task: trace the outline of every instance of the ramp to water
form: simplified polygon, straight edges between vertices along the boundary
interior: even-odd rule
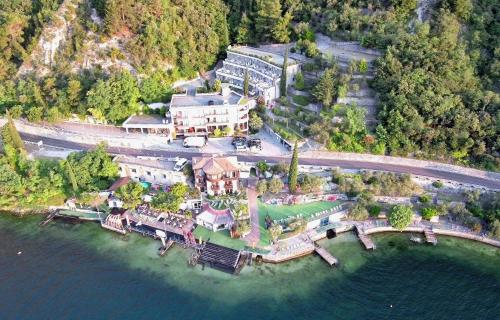
[[[437,243],[437,238],[432,230],[428,228],[425,228],[424,231],[425,236],[427,244],[428,243],[432,243],[430,244],[436,245]]]

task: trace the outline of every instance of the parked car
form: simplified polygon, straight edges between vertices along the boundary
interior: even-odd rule
[[[260,139],[250,139],[248,142],[248,147],[251,149],[255,149],[262,150],[262,143]]]
[[[178,160],[174,166],[174,171],[181,171],[186,165],[188,161],[187,159],[183,158],[182,158]]]
[[[234,137],[232,141],[233,146],[235,146],[237,144],[246,144],[247,140],[247,138],[246,137],[242,137],[236,136],[238,137]]]
[[[236,151],[244,151],[248,150],[247,144],[245,143],[239,143],[235,144],[235,147]]]
[[[200,148],[205,146],[206,144],[206,137],[199,136],[197,137],[186,137],[183,142],[183,146],[187,148],[191,147]]]

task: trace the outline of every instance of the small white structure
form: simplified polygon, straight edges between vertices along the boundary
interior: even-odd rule
[[[160,158],[139,158],[119,155],[113,159],[118,164],[121,177],[130,177],[133,181],[147,182],[152,184],[167,185],[171,185],[177,183],[187,183],[187,178],[182,171],[178,171],[174,169],[176,162],[175,160],[169,161],[171,160]]]
[[[346,217],[347,210],[342,210],[338,211],[335,207],[333,209],[318,213],[317,216],[312,216],[307,223],[306,230],[311,230],[323,226],[337,222]]]
[[[123,206],[123,201],[117,197],[111,194],[107,200],[109,209],[110,208],[122,208]]]
[[[196,218],[196,223],[210,230],[215,232],[226,229],[229,230],[233,226],[234,220],[230,209],[217,210],[213,208],[206,202],[203,206],[203,210]]]

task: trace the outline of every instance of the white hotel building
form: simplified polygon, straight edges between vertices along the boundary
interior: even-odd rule
[[[223,84],[221,93],[196,93],[195,95],[183,94],[173,94],[170,106],[169,113],[173,127],[177,136],[205,136],[213,133],[215,129],[223,130],[228,127],[235,131],[238,127],[241,132],[248,132],[248,100],[232,91],[227,84]]]
[[[223,67],[215,71],[217,78],[235,88],[243,91],[243,84],[246,70],[248,71],[249,79],[249,94],[253,96],[263,96],[266,102],[280,97],[280,81],[284,59],[283,55],[245,46],[229,46],[227,49],[227,57],[223,62]],[[287,63],[287,86],[293,82],[295,74],[299,71],[299,66],[298,62],[289,57]]]

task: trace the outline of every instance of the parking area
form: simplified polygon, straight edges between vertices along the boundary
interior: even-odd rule
[[[229,153],[261,155],[270,156],[277,156],[286,155],[290,153],[288,150],[275,139],[265,132],[260,132],[257,134],[248,136],[247,141],[254,139],[259,139],[261,143],[260,144],[262,149],[254,148],[251,152],[250,150],[242,151],[236,150],[235,146],[232,143],[233,139],[232,137],[218,138],[209,138],[207,145],[201,150],[208,153],[221,153],[225,154]],[[173,143],[177,143],[177,141]]]

